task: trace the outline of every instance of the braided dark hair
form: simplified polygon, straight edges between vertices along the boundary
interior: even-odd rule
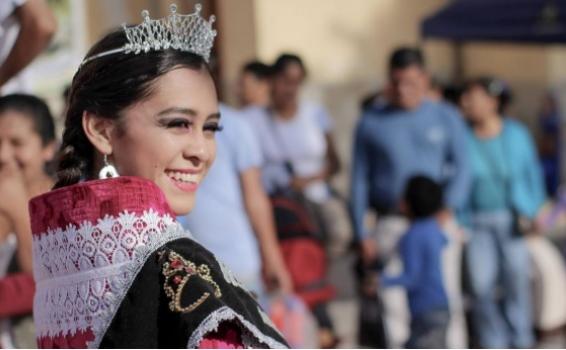
[[[117,53],[95,59],[80,67],[74,77],[70,88],[58,170],[56,188],[74,184],[78,182],[83,178],[91,178],[95,171],[95,149],[88,139],[83,129],[82,120],[84,112],[93,113],[99,117],[114,120],[118,120],[122,111],[137,102],[151,95],[153,83],[156,79],[174,69],[181,67],[197,70],[208,70],[208,66],[200,55],[169,49],[137,54]],[[88,53],[87,57],[116,48],[122,47],[126,42],[126,36],[121,28],[110,33],[93,46]]]

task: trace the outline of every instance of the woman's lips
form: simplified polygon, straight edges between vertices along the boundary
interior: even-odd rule
[[[170,178],[174,185],[181,190],[187,192],[196,192],[198,188],[198,183],[190,182],[186,182],[180,181],[173,179]]]
[[[198,188],[201,177],[200,172],[188,171],[165,171],[168,177],[176,187],[183,191],[188,192],[195,192]]]

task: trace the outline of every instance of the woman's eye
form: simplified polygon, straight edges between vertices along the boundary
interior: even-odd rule
[[[223,126],[216,123],[213,124],[205,125],[204,130],[207,131],[212,132],[214,133],[219,132],[223,130]]]
[[[178,120],[173,120],[167,123],[167,127],[170,128],[188,128],[191,126],[191,122],[185,119],[176,119]]]

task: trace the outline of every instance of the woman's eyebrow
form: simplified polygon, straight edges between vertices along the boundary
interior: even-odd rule
[[[207,120],[214,119],[221,119],[221,115],[218,111],[217,113],[210,114],[207,118]]]
[[[159,116],[163,116],[172,113],[176,113],[185,114],[193,117],[198,115],[197,111],[194,110],[189,108],[173,107],[162,110],[156,115]],[[210,114],[207,118],[207,120],[210,119],[220,119],[222,115],[218,112]]]
[[[198,114],[195,110],[188,108],[175,107],[171,107],[163,110],[158,113],[157,116],[161,116],[172,113],[178,113],[185,114],[191,116],[195,116]]]

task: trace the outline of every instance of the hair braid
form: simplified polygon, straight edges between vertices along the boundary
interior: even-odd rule
[[[58,188],[78,183],[81,179],[91,172],[90,165],[94,156],[93,147],[84,134],[81,123],[68,123],[63,135],[60,158],[57,173],[57,182],[53,188]]]

